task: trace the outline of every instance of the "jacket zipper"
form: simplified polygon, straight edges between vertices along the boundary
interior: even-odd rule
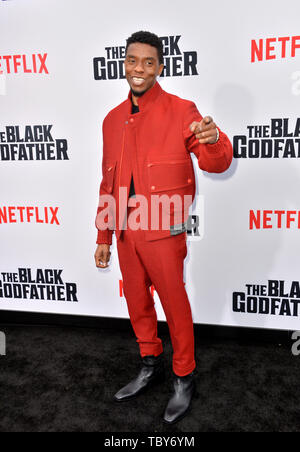
[[[125,139],[125,127],[123,131],[122,143],[121,156],[120,161],[119,178],[119,187],[118,187],[120,191],[120,180],[121,176],[122,162],[124,149]]]

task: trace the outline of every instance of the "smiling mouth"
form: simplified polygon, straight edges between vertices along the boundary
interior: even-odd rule
[[[146,80],[140,77],[132,77],[132,79],[131,79],[133,83],[133,85],[138,86],[142,85],[144,82]]]

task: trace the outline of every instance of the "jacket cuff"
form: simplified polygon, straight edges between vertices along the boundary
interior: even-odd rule
[[[219,138],[217,142],[212,144],[208,143],[204,146],[206,146],[207,154],[219,154],[220,152],[220,150],[222,154],[224,150],[224,146],[226,143],[227,139],[224,133],[217,127],[217,128],[219,131]]]
[[[113,231],[109,229],[105,229],[107,230],[98,230],[97,240],[96,243],[99,244],[107,244],[111,245],[112,243],[112,239]]]

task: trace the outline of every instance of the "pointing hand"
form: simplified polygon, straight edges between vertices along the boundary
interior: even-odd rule
[[[194,121],[190,126],[190,129],[195,135],[201,144],[207,144],[205,143],[213,144],[217,142],[218,138],[218,132],[215,124],[212,117],[208,116],[206,116],[199,122]]]

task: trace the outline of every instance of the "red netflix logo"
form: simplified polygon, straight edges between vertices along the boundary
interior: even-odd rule
[[[0,207],[0,224],[19,223],[32,223],[53,224],[60,225],[57,215],[59,207],[41,207],[9,206],[8,207],[4,206],[5,207]]]
[[[120,298],[125,297],[124,292],[123,284],[123,280],[119,280],[119,294]],[[155,289],[153,283],[150,288],[151,296],[154,297],[154,293]]]
[[[298,49],[299,55],[300,55],[300,36],[287,36],[285,37],[260,39],[251,41],[251,62],[276,59],[290,57],[295,57]]]
[[[255,211],[250,209],[249,222],[249,230],[258,229],[300,229],[300,211],[290,210],[259,210]]]
[[[0,56],[0,74],[6,73],[7,74],[30,73],[39,74],[50,74],[46,65],[46,61],[48,54],[47,54],[42,54],[22,55],[8,55]]]

